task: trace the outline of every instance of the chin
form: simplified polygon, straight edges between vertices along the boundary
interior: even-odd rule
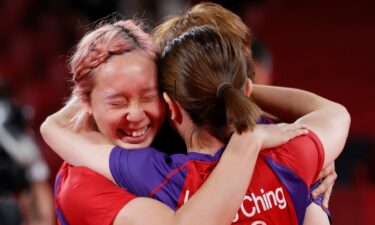
[[[118,142],[117,145],[118,146],[122,148],[131,150],[132,149],[136,149],[145,148],[150,146],[152,142],[152,140],[145,140],[145,141],[138,143],[129,143],[121,141]]]

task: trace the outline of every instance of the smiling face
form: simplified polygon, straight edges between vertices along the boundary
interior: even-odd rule
[[[91,93],[89,109],[93,116],[99,130],[102,133],[108,138],[110,142],[121,147],[130,149],[146,147],[150,145],[156,135],[162,124],[165,116],[165,104],[158,92],[157,79],[157,66],[155,62],[148,58],[138,51],[133,51],[128,53],[113,56],[105,63],[95,70],[95,85]]]

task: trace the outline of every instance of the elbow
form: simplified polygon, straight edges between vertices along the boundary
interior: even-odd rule
[[[43,137],[44,141],[47,141],[48,137],[49,129],[51,121],[51,118],[49,117],[47,117],[43,122],[40,127],[39,129],[40,131],[41,136]]]
[[[336,104],[338,105],[338,110],[337,114],[340,118],[340,120],[343,126],[345,126],[347,130],[349,130],[351,122],[351,117],[349,112],[346,107],[340,104]]]
[[[338,140],[344,141],[341,144],[344,145],[348,136],[350,128],[351,121],[351,117],[349,112],[346,107],[340,104],[336,103],[335,104],[335,109],[331,115],[333,123],[330,125],[335,128],[336,136],[337,134]],[[343,145],[342,148],[344,147]]]

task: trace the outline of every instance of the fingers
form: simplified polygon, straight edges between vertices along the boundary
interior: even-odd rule
[[[325,177],[322,181],[322,182],[312,193],[313,198],[316,199],[319,195],[323,194],[323,197],[322,206],[324,209],[328,209],[329,201],[333,188],[336,178],[337,180],[337,175],[335,171],[333,171]]]
[[[322,170],[319,175],[318,179],[321,179],[328,176],[330,174],[335,172],[335,165],[333,161],[332,163],[327,166],[323,169]],[[337,177],[337,174],[336,175]]]
[[[306,135],[308,132],[308,131],[303,124],[282,124],[278,126],[282,131],[281,137],[284,143],[285,143],[292,139],[302,135]]]
[[[304,135],[308,133],[307,126],[303,124],[297,123],[288,124],[286,123],[281,123],[277,125],[277,126],[286,133],[288,139],[292,139],[299,136]]]
[[[285,131],[290,131],[294,130],[305,129],[306,131],[307,127],[305,124],[295,123],[290,123],[292,124],[286,123],[279,123],[274,126],[276,126]]]
[[[293,127],[290,131],[292,136],[295,137],[307,134],[308,132],[307,128],[306,130],[306,125],[302,124],[295,124],[294,129]]]
[[[305,125],[296,123],[291,124],[283,123],[278,123],[280,124],[266,125],[257,125],[257,129],[253,132],[257,132],[260,133],[263,138],[261,139],[263,140],[262,149],[264,149],[273,148],[281,145],[298,136],[304,135],[308,133],[308,130],[307,130]]]
[[[322,206],[324,209],[328,209],[329,202],[331,194],[333,189],[333,185],[331,186],[330,187],[325,193],[324,192]]]
[[[337,179],[337,175],[336,172],[334,172],[330,174],[323,179],[321,184],[312,192],[314,198],[315,198],[319,195],[324,193],[334,186],[335,180]]]

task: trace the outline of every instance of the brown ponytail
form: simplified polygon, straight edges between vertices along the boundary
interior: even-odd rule
[[[251,101],[250,101],[248,97],[243,94],[243,91],[240,91],[230,88],[223,93],[223,99],[226,110],[226,116],[228,123],[233,124],[235,130],[240,133],[250,128],[251,130],[255,125],[255,120],[259,115],[259,110],[257,106]]]

